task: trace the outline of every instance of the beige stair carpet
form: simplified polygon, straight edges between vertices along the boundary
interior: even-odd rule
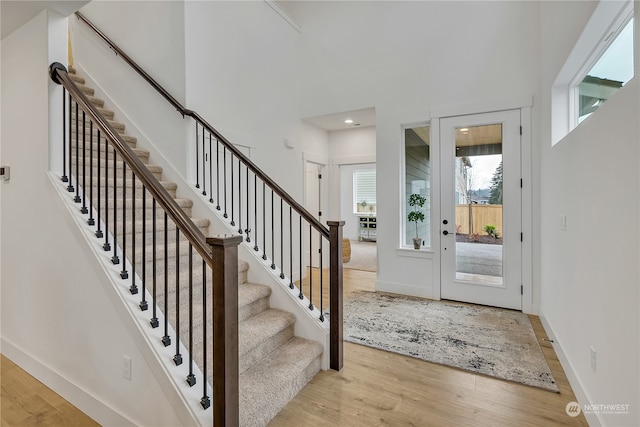
[[[114,153],[104,138],[98,139],[96,125],[91,129],[86,115],[84,126],[79,112],[77,132],[75,109],[72,109],[72,159],[74,176],[76,134],[80,136],[79,149],[80,182],[94,198],[93,209],[98,210],[98,190],[100,190],[100,220],[115,237],[119,246],[125,248],[127,260],[132,263],[135,257],[135,274],[140,277],[146,276],[146,290],[153,296],[153,284],[155,279],[156,310],[163,312],[169,324],[179,335],[179,351],[183,358],[183,363],[188,363],[189,345],[189,316],[191,312],[193,327],[191,357],[201,370],[205,367],[203,360],[205,337],[208,353],[206,369],[208,379],[211,383],[212,361],[211,353],[212,331],[211,269],[207,268],[203,276],[202,260],[193,249],[191,262],[189,256],[189,242],[181,235],[176,238],[176,226],[169,220],[165,226],[165,213],[158,207],[154,210],[151,196],[148,191],[143,194],[141,181],[133,178],[129,169],[123,174],[124,165],[119,156],[115,157],[116,179],[113,178]],[[240,409],[241,426],[254,427],[265,426],[301,389],[319,371],[323,349],[321,344],[294,336],[294,317],[291,313],[270,308],[269,301],[271,291],[269,287],[247,282],[248,263],[240,261],[239,266],[239,323]],[[125,124],[117,122],[114,112],[104,108],[104,101],[95,97],[94,90],[86,86],[84,79],[71,70],[71,77],[92,102],[186,213],[191,216],[192,200],[176,198],[177,184],[162,180],[162,168],[149,163],[149,151],[138,147],[135,137],[125,134]],[[209,220],[205,218],[192,218],[193,222],[205,236],[209,235]],[[128,271],[127,286],[132,283],[133,271]],[[150,300],[148,312],[151,319],[154,302]],[[206,305],[206,334],[202,311]],[[171,347],[176,348],[177,337],[171,337]],[[197,378],[197,386],[202,387],[202,378]],[[121,251],[117,249],[117,256],[122,257]],[[155,217],[155,240],[153,233]],[[190,286],[192,290],[190,308]],[[85,139],[82,143],[83,128]]]

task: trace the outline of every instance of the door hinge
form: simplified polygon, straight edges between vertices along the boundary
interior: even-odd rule
[[[523,285],[521,285],[521,295],[523,295]]]
[[[524,134],[523,133],[523,128],[521,125],[519,128],[520,135]]]
[[[520,239],[522,243],[523,241],[523,234],[521,231],[520,235]]]
[[[520,182],[520,188],[523,188],[523,180],[521,177]]]
[[[322,174],[318,174],[318,179],[322,179]]]
[[[322,212],[320,210],[318,213],[319,218],[320,217],[322,216]]]

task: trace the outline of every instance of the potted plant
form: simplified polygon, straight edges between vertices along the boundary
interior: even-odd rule
[[[408,214],[408,222],[415,222],[416,232],[416,237],[413,238],[414,245],[414,249],[418,250],[421,246],[422,238],[418,236],[418,222],[423,222],[425,218],[424,213],[421,209],[426,201],[424,197],[419,194],[413,194],[410,195],[408,202],[409,206],[414,209]]]

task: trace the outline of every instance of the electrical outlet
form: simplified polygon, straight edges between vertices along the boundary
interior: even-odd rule
[[[590,359],[591,367],[594,372],[596,371],[596,350],[592,347],[590,347]]]
[[[130,381],[131,379],[131,364],[132,360],[130,356],[123,355],[122,364],[122,374],[123,378]]]

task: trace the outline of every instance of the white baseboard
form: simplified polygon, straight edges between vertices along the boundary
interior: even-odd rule
[[[578,402],[581,407],[591,404],[590,400],[581,385],[569,360],[566,356],[559,341],[556,339],[556,335],[545,317],[542,309],[540,307],[539,312],[539,317],[547,335],[553,341],[552,345],[570,384]],[[585,417],[589,425],[593,427],[601,427],[602,423],[596,413],[584,413]]]
[[[42,361],[35,358],[4,338],[2,338],[0,342],[2,354],[38,380],[75,406],[84,413],[89,414],[103,425],[132,426],[137,426],[134,422],[124,416],[113,409],[54,370]]]

